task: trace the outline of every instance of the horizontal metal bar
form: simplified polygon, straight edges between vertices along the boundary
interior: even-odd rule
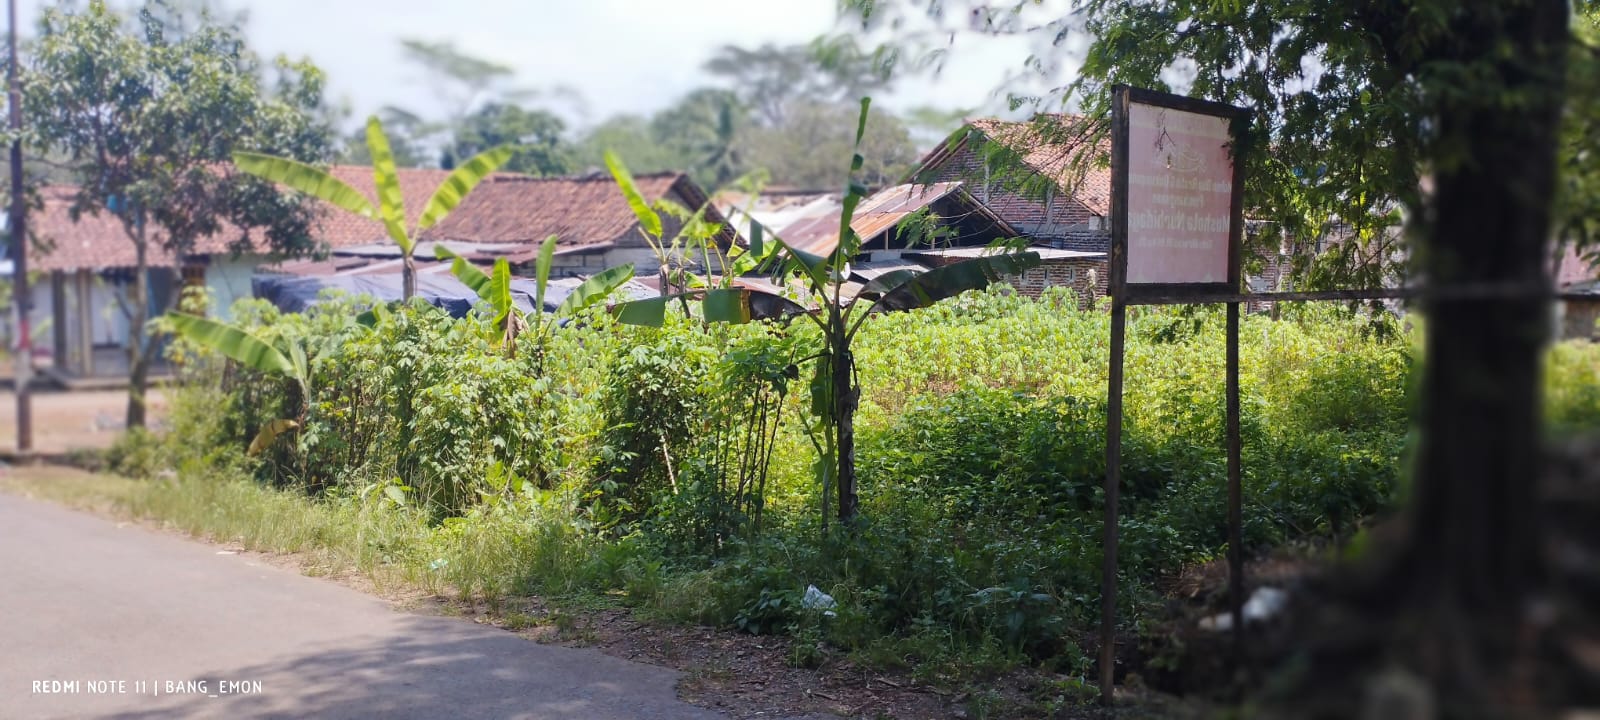
[[[1412,299],[1426,297],[1432,300],[1456,301],[1461,300],[1477,300],[1578,299],[1586,296],[1556,293],[1553,289],[1519,284],[1478,284],[1429,289],[1413,287],[1346,290],[1304,291],[1248,293],[1152,294],[1128,298],[1126,302],[1131,305],[1200,304],[1261,301],[1280,302],[1311,301],[1354,301],[1384,299]]]

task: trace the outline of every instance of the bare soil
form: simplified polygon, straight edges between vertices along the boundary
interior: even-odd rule
[[[98,450],[108,448],[123,431],[128,399],[127,390],[61,391],[35,389],[32,393],[33,445],[35,452],[46,455],[59,455],[80,450]],[[8,388],[0,391],[0,454],[15,453],[17,437],[17,404],[15,392]],[[167,402],[159,389],[151,389],[147,394],[150,421],[155,422],[166,415]]]

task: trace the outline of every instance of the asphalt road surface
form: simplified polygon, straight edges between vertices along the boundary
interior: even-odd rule
[[[416,718],[421,719],[530,718],[707,720],[721,716],[675,700],[675,671],[612,658],[594,651],[541,645],[500,630],[459,619],[405,614],[359,591],[260,563],[246,555],[219,554],[219,548],[0,492],[0,718]]]

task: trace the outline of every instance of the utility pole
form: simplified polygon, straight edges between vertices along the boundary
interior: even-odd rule
[[[23,169],[20,131],[22,127],[21,100],[18,79],[18,50],[15,0],[8,0],[9,38],[8,95],[10,129],[14,135],[10,150],[11,198],[9,223],[12,245],[14,304],[17,312],[18,352],[15,385],[17,404],[17,453],[20,459],[32,453],[32,421],[30,389],[32,366],[32,347],[28,313],[29,296],[27,270],[26,219],[23,192]]]

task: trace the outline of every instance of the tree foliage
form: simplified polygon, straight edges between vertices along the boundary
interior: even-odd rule
[[[758,121],[768,128],[783,126],[795,102],[848,102],[891,87],[894,55],[888,52],[866,53],[850,38],[840,40],[781,46],[768,43],[754,49],[725,44],[704,66],[714,76],[727,80],[740,99],[753,110]]]
[[[814,189],[832,189],[847,171],[853,145],[852,124],[857,108],[854,103],[795,102],[779,126],[751,128],[743,142],[747,149],[744,155],[752,166],[765,169],[772,178],[786,185]],[[918,158],[918,153],[904,124],[890,112],[873,109],[859,152],[864,160],[859,177],[869,187],[877,188],[899,183]]]
[[[505,166],[504,170],[538,176],[556,176],[573,172],[572,150],[563,138],[565,124],[558,116],[543,110],[531,110],[515,105],[491,101],[466,117],[455,131],[453,143],[442,166],[449,168],[454,167],[454,158],[468,157],[498,146],[515,147],[515,153]]]

